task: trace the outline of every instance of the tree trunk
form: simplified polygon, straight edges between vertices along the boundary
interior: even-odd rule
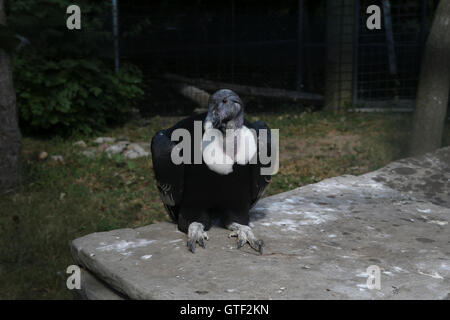
[[[13,83],[11,63],[9,55],[2,49],[0,49],[0,138],[0,193],[12,191],[19,185],[21,176],[20,172],[21,162],[21,134],[18,125],[18,118],[16,104],[16,98]],[[6,16],[4,8],[4,0],[0,0],[0,24],[6,25]]]
[[[418,155],[435,150],[441,146],[446,113],[448,105],[450,82],[450,72],[449,68],[450,64],[449,56],[450,52],[450,1],[445,0],[441,0],[437,8],[429,36],[426,45],[419,78],[418,90],[413,120],[412,135],[410,145],[410,155]]]

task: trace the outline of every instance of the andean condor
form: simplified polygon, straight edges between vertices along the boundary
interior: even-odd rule
[[[237,247],[240,248],[246,243],[262,254],[264,243],[255,237],[249,225],[249,211],[262,196],[272,176],[261,172],[261,168],[271,167],[272,163],[262,164],[260,160],[262,148],[271,160],[271,137],[269,127],[262,121],[251,123],[244,119],[243,103],[237,94],[227,89],[222,89],[210,96],[208,113],[192,116],[181,121],[171,128],[157,132],[152,139],[151,147],[154,172],[159,192],[164,205],[173,221],[178,224],[178,229],[188,235],[187,246],[194,253],[197,242],[205,249],[206,232],[214,222],[232,231],[230,236],[237,236]],[[172,135],[176,129],[185,129],[190,135],[190,149],[180,150],[179,141],[172,141]],[[175,164],[171,155],[179,153],[190,160]],[[223,134],[223,138],[211,137],[209,132],[217,132]],[[261,139],[260,129],[266,129],[267,139]],[[225,162],[214,161],[215,155],[222,159],[227,158]],[[195,160],[195,151],[200,152]],[[194,136],[197,129],[199,137]],[[190,151],[190,155],[182,153]],[[254,134],[250,129],[255,129]]]

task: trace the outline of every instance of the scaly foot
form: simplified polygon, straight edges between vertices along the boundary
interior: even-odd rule
[[[205,233],[203,224],[197,222],[193,222],[189,225],[188,232],[188,238],[187,245],[191,252],[194,253],[196,248],[196,243],[198,242],[199,243],[201,247],[205,248],[205,239],[208,240],[208,236],[206,232]]]
[[[244,244],[248,242],[251,247],[262,255],[263,251],[264,244],[263,240],[258,240],[254,235],[250,227],[245,225],[243,225],[236,223],[232,223],[226,227],[233,232],[229,233],[229,237],[237,237],[238,239],[237,248],[240,249]]]

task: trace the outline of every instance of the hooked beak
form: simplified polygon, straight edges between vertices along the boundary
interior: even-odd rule
[[[209,129],[213,128],[213,124],[212,122],[207,120],[208,121],[205,121],[204,125],[204,129],[205,131]]]
[[[208,113],[205,119],[204,128],[205,130],[214,128],[218,128],[220,126],[221,122],[220,116],[217,112],[213,111]]]

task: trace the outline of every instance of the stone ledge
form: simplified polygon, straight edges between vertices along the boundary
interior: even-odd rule
[[[88,271],[81,268],[81,285],[80,283],[81,288],[79,290],[75,289],[71,291],[76,299],[91,300],[124,300],[124,296],[116,292],[103,282],[99,280]]]
[[[447,299],[450,295],[450,237],[449,216],[450,147],[422,157],[400,160],[374,172],[359,176],[341,176],[262,199],[252,213],[252,224],[255,234],[266,241],[264,256],[260,256],[247,247],[236,249],[236,240],[228,238],[228,230],[216,228],[210,230],[206,249],[199,248],[194,255],[186,249],[186,235],[178,231],[173,223],[160,223],[135,229],[123,229],[91,234],[74,240],[70,248],[75,261],[111,287],[132,299]],[[367,277],[366,270],[372,264],[381,268],[381,290],[371,290],[366,286]]]

